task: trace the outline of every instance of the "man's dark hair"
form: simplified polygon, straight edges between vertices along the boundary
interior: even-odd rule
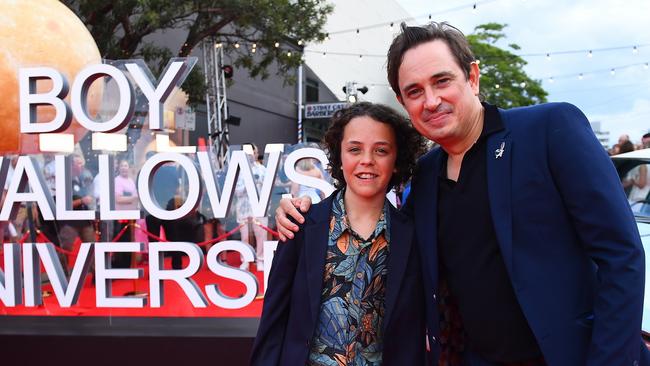
[[[388,189],[407,181],[414,172],[416,165],[416,159],[425,151],[425,143],[423,138],[411,125],[407,119],[391,108],[381,104],[375,104],[367,102],[360,102],[335,112],[331,120],[331,124],[324,136],[323,142],[327,150],[330,174],[335,180],[334,185],[339,189],[345,187],[346,183],[342,172],[341,149],[345,127],[353,118],[367,116],[378,122],[387,124],[391,127],[395,136],[397,151],[397,156],[395,164],[396,171],[393,175],[389,183]]]
[[[642,138],[650,138],[650,132],[647,133],[642,136]]]
[[[401,96],[398,81],[398,72],[402,62],[404,54],[409,50],[425,43],[437,40],[440,40],[446,43],[458,65],[464,72],[466,79],[470,77],[471,63],[475,61],[475,57],[464,34],[458,29],[445,22],[432,22],[423,26],[407,26],[406,23],[401,23],[401,33],[394,38],[387,55],[387,74],[390,85],[397,96]]]

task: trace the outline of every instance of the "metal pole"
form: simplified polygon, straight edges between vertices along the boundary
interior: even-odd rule
[[[213,147],[213,139],[212,135],[213,133],[211,119],[211,104],[209,88],[210,80],[209,81],[208,61],[209,53],[208,47],[213,47],[213,42],[209,42],[206,40],[204,40],[202,49],[203,53],[204,75],[206,86],[206,116],[208,135],[208,146]]]
[[[303,66],[301,62],[298,68],[298,88],[297,92],[298,118],[297,126],[298,132],[298,143],[306,141],[303,131],[302,108],[303,110]]]

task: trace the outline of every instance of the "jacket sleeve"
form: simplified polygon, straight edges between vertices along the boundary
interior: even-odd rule
[[[594,318],[591,342],[587,359],[587,365],[637,364],[639,358],[645,272],[645,255],[634,218],[622,188],[621,183],[611,161],[593,133],[586,117],[573,105],[561,104],[548,115],[547,136],[549,165],[555,182],[570,216],[577,234],[587,253],[597,266],[597,277],[598,281],[594,303]]]
[[[300,226],[300,230],[293,238],[283,242],[279,241],[274,258],[271,271],[269,275],[268,288],[265,295],[262,314],[251,356],[250,365],[259,366],[276,366],[280,364],[281,354],[290,311],[291,296],[293,284],[299,257],[303,243],[303,235],[304,227]]]

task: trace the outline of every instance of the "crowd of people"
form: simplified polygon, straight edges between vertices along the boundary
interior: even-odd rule
[[[617,143],[612,146],[608,151],[611,156],[616,155],[637,150],[643,149],[650,148],[650,131],[642,136],[640,143],[635,143],[631,141],[628,134],[624,134],[619,137]]]

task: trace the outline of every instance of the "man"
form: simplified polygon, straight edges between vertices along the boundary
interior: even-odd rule
[[[421,158],[405,211],[415,219],[418,244],[423,255],[428,305],[428,336],[433,360],[445,365],[650,365],[650,357],[640,338],[644,282],[644,253],[634,219],[611,162],[592,132],[585,116],[572,105],[558,103],[504,110],[479,101],[479,67],[462,32],[444,23],[433,23],[424,27],[402,27],[402,33],[394,39],[388,54],[388,80],[419,133],[441,145]],[[285,200],[276,215],[281,234],[291,236],[296,226],[285,217],[285,211],[300,222],[300,214]],[[449,315],[456,307],[463,323],[464,344],[457,344],[455,318]],[[304,211],[309,202],[293,201]],[[462,351],[462,358],[455,358],[454,350]]]
[[[642,137],[642,148],[650,148],[650,132],[645,134]]]
[[[75,152],[72,156],[71,174],[72,186],[72,206],[73,210],[86,210],[94,207],[94,198],[92,190],[92,183],[93,179],[92,175],[85,167],[85,159],[80,155]],[[93,222],[88,220],[72,220],[70,221],[59,221],[60,229],[58,234],[60,242],[62,248],[69,251],[73,249],[73,244],[78,236],[82,242],[95,242],[95,232]]]

